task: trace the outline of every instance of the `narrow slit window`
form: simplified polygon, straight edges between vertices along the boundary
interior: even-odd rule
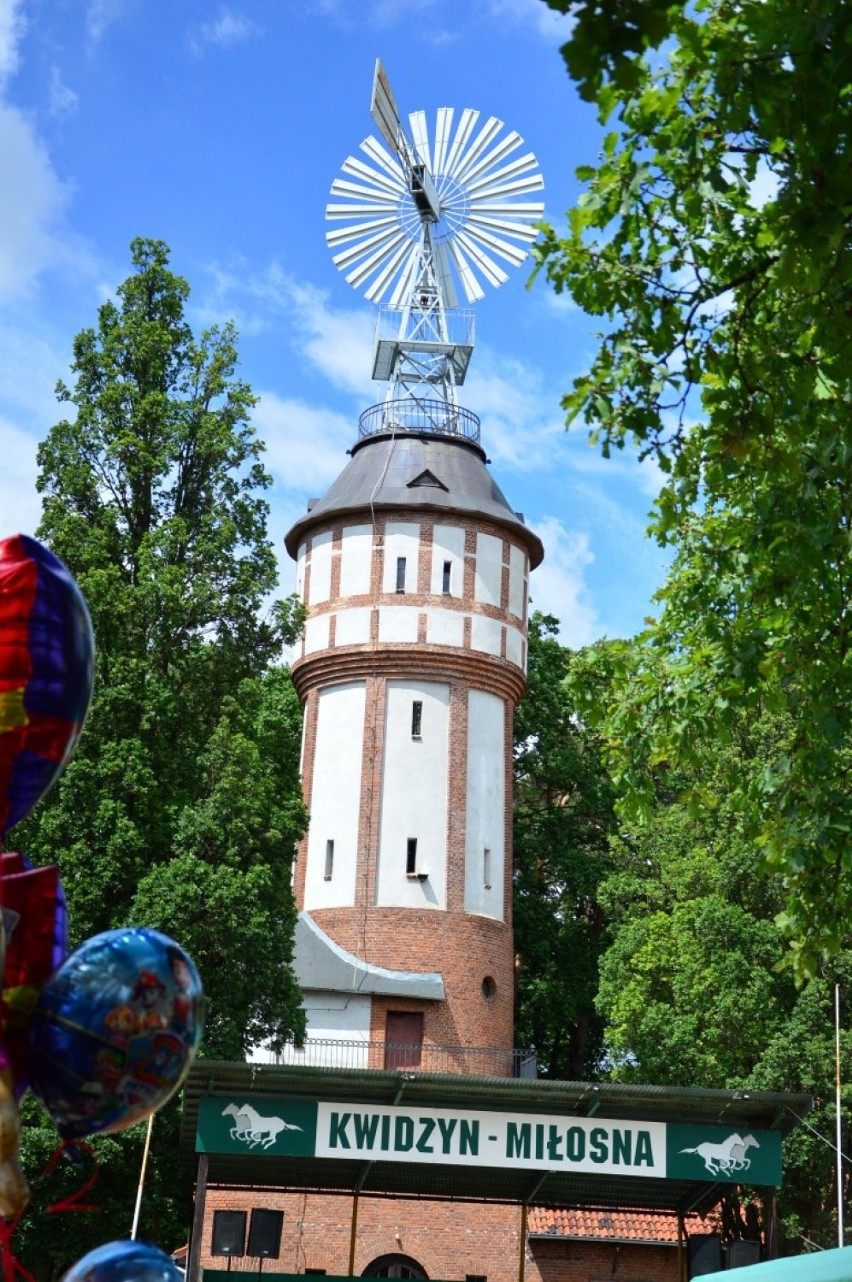
[[[405,593],[406,565],[406,557],[397,557],[396,570],[396,593]]]
[[[324,880],[330,881],[333,875],[334,855],[334,840],[329,838],[326,842]]]
[[[491,890],[492,865],[490,848],[485,847],[483,851],[483,882],[485,890]]]
[[[443,566],[442,590],[444,594],[449,594],[451,591],[451,583],[452,563],[449,561],[444,561]]]
[[[422,701],[412,701],[411,736],[414,740],[422,738],[422,710],[423,706]]]
[[[407,838],[406,865],[406,874],[409,876],[415,876],[417,872],[417,838]]]

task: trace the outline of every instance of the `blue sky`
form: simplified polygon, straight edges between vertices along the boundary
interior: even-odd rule
[[[96,320],[97,306],[129,272],[129,240],[138,235],[164,239],[172,248],[172,266],[191,284],[190,317],[196,328],[233,317],[240,333],[241,374],[262,398],[254,417],[274,480],[270,532],[281,554],[281,591],[292,591],[295,575],[281,544],[288,526],[340,471],[356,435],[358,414],[382,395],[370,378],[374,310],[337,273],[325,243],[324,205],[343,162],[375,128],[368,112],[374,60],[381,56],[402,112],[472,106],[519,131],[542,165],[547,217],[559,226],[580,191],[572,171],[596,158],[601,134],[593,113],[572,88],[558,51],[567,23],[535,0],[0,0],[0,532],[33,531],[39,519],[35,457],[37,442],[61,415],[52,391],[58,377],[67,377],[73,335]],[[547,556],[530,585],[534,606],[559,615],[566,644],[637,632],[664,571],[662,554],[643,534],[659,475],[625,456],[605,462],[587,443],[582,425],[565,433],[559,398],[594,350],[595,322],[539,280],[528,290],[528,264],[476,306],[477,345],[460,401],[482,419],[482,439],[498,484],[544,540]]]

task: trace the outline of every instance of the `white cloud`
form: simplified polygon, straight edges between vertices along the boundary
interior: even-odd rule
[[[79,103],[78,94],[66,85],[58,68],[54,65],[51,70],[49,86],[49,111],[52,117],[59,118],[68,115],[75,111]]]
[[[560,621],[560,638],[563,644],[577,648],[592,642],[601,633],[598,617],[591,599],[590,591],[584,579],[584,570],[594,562],[587,535],[569,530],[557,517],[546,516],[532,527],[544,544],[546,552],[544,562],[531,574],[530,595],[533,608],[541,612],[555,615]]]
[[[191,43],[195,52],[200,52],[203,45],[216,45],[222,48],[227,48],[250,39],[261,32],[259,26],[245,15],[223,6],[214,20],[201,24],[196,35],[191,38]]]
[[[94,44],[100,41],[108,28],[121,18],[127,13],[134,0],[89,0],[86,16],[86,27],[89,38]]]
[[[306,496],[320,496],[342,469],[346,451],[355,441],[357,430],[356,422],[345,415],[293,399],[280,398],[275,392],[263,392],[253,414],[253,423],[259,436],[267,447],[265,461],[276,481],[284,490],[300,492]]]
[[[59,241],[58,230],[68,193],[56,174],[45,146],[24,114],[13,107],[0,104],[0,169],[7,176],[0,188],[0,300],[22,293],[42,268],[65,253]]]
[[[312,286],[291,282],[288,291],[295,309],[294,320],[301,333],[301,350],[317,370],[337,386],[360,396],[375,397],[375,387],[370,377],[373,361],[374,314],[365,308],[334,308],[329,305],[327,293]]]
[[[288,324],[294,332],[294,346],[315,370],[337,387],[356,396],[366,404],[375,398],[375,386],[371,379],[375,311],[367,307],[339,308],[330,306],[327,292],[297,279],[273,263],[260,273],[241,272],[239,263],[234,268],[215,265],[208,269],[214,288],[200,306],[205,324],[233,317],[240,333],[254,333]]]
[[[574,23],[572,18],[549,8],[543,0],[490,0],[490,10],[497,19],[508,19],[534,30],[546,39],[554,39],[563,44],[569,37]]]
[[[41,500],[35,489],[37,442],[19,427],[7,419],[0,417],[0,456],[3,460],[3,466],[0,470],[0,539],[16,533],[32,534],[39,522],[41,514]]]
[[[14,73],[18,64],[18,48],[23,32],[24,21],[22,0],[0,0],[0,89]]]

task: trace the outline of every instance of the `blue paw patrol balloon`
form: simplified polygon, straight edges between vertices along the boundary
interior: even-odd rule
[[[146,1243],[125,1240],[106,1244],[90,1252],[64,1275],[62,1282],[183,1282],[183,1276],[168,1257],[157,1248]]]
[[[31,1088],[50,1114],[64,1139],[71,1140],[94,1134],[124,1129],[151,1114],[177,1089],[195,1055],[202,1033],[202,987],[196,968],[186,953],[169,938],[149,928],[129,928],[96,935],[76,950],[43,986],[32,1018],[29,1066]]]

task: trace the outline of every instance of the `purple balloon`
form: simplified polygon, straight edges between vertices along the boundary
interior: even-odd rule
[[[164,1103],[179,1086],[197,1051],[202,1032],[203,1002],[201,982],[193,962],[177,944],[157,931],[142,927],[105,932],[84,942],[43,986],[32,1017],[29,1064],[30,1085],[66,1140],[123,1129],[147,1117]]]
[[[142,1242],[124,1240],[105,1244],[90,1252],[64,1275],[62,1282],[183,1282],[184,1276],[164,1253],[155,1246]]]

